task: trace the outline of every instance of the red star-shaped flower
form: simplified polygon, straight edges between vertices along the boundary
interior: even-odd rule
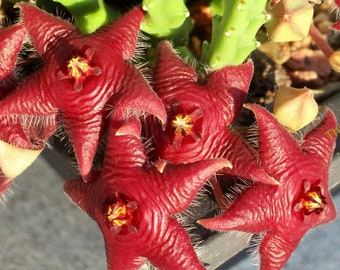
[[[324,108],[325,114],[323,120],[315,129],[305,136],[301,146],[296,140],[270,113],[259,105],[247,105],[255,114],[259,128],[259,153],[262,166],[268,173],[281,183],[277,186],[271,186],[257,183],[245,191],[224,214],[214,218],[198,221],[204,226],[214,230],[237,230],[254,233],[264,233],[259,248],[261,263],[261,270],[269,270],[281,269],[287,261],[303,236],[311,228],[328,222],[336,218],[336,211],[330,194],[328,190],[328,172],[335,143],[335,139],[327,136],[325,132],[336,127],[336,120],[333,114],[328,108]]]
[[[163,269],[205,269],[198,260],[188,236],[182,227],[173,216],[186,208],[201,187],[212,174],[224,167],[231,165],[228,161],[221,159],[206,161],[201,161],[190,164],[173,165],[168,164],[160,171],[154,166],[148,166],[145,150],[139,138],[141,126],[137,120],[133,119],[117,129],[122,123],[112,121],[109,132],[104,163],[102,172],[93,174],[89,182],[85,183],[80,179],[69,180],[65,184],[65,191],[71,199],[77,205],[98,223],[104,237],[107,257],[108,269],[136,269],[144,263],[147,257],[152,264]]]
[[[152,137],[155,144],[154,159],[162,158],[173,163],[183,163],[192,162],[204,159],[219,158],[223,157],[232,163],[233,169],[225,169],[226,173],[266,183],[276,184],[276,181],[269,176],[258,166],[254,152],[243,139],[227,127],[237,116],[240,112],[248,90],[253,71],[253,66],[252,62],[237,66],[228,66],[212,72],[204,79],[198,76],[193,68],[182,61],[172,48],[168,41],[160,42],[155,70],[153,87],[164,103],[168,114],[168,122],[165,131],[158,122],[147,123],[147,136]]]
[[[103,121],[107,114],[106,105],[114,108],[114,114],[121,115],[128,111],[144,111],[153,114],[164,122],[166,117],[163,105],[139,70],[130,63],[134,54],[141,21],[145,15],[141,8],[136,8],[123,16],[116,21],[98,30],[94,34],[84,35],[68,22],[53,16],[29,4],[21,3],[20,6],[24,23],[36,49],[44,61],[44,66],[24,81],[15,92],[0,103],[0,116],[19,116],[30,117],[34,119],[54,115],[61,111],[62,120],[73,146],[79,165],[80,173],[86,178],[91,168],[94,155],[101,136]]]

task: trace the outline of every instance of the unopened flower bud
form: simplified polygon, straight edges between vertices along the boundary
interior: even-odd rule
[[[313,91],[307,88],[300,89],[289,87],[281,87],[276,93],[274,104],[274,108],[273,113],[280,123],[282,124],[287,128],[292,131],[297,131],[311,122],[315,119],[318,113],[318,105],[315,101]]]
[[[282,0],[274,5],[270,5],[267,9],[267,11],[270,16],[270,20],[265,24],[268,34],[273,41],[277,42],[281,42],[296,41],[304,39],[308,34],[310,26],[312,22],[313,16],[313,6],[306,1],[292,0]]]

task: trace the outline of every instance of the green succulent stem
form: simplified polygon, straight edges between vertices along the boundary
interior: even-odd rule
[[[174,41],[175,45],[178,44],[179,46],[186,45],[189,39],[189,34],[193,27],[193,23],[188,10],[183,0],[143,0],[142,4],[143,8],[146,12],[145,17],[141,26],[142,31],[143,31],[150,36],[157,39],[168,39]]]
[[[200,62],[207,65],[214,70],[228,65],[239,65],[248,57],[251,52],[257,48],[258,44],[255,37],[258,30],[266,21],[266,14],[265,9],[267,0],[223,0],[223,14],[217,14],[213,17],[212,36],[211,44],[204,42],[202,49],[202,56]],[[215,12],[218,13],[220,9],[215,9]]]
[[[120,15],[118,11],[114,10],[105,3],[104,0],[55,0],[53,1],[58,2],[65,6],[65,7],[75,18],[78,29],[84,33],[92,33],[100,27],[108,23],[112,20],[116,18]]]

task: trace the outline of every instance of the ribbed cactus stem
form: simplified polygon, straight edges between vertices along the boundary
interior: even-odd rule
[[[217,69],[227,65],[240,65],[258,45],[255,36],[258,30],[266,21],[266,16],[265,9],[267,0],[224,0],[223,5],[223,14],[213,16],[213,22],[212,39],[211,44],[203,43],[201,63],[206,64],[213,69]]]
[[[112,9],[102,0],[79,0],[75,1],[71,0],[54,0],[55,2],[59,2],[66,7],[69,12],[75,17],[75,21],[79,30],[84,33],[91,33],[93,32],[102,26],[105,25],[120,15],[118,11]]]

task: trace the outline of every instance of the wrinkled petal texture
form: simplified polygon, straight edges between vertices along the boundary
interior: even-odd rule
[[[161,157],[176,163],[185,161],[189,162],[194,159],[197,160],[210,155],[212,151],[219,147],[222,137],[225,133],[226,127],[236,116],[240,111],[248,89],[253,70],[253,66],[251,62],[239,67],[227,67],[216,71],[208,75],[204,82],[199,82],[200,79],[193,68],[182,61],[174,51],[169,43],[165,41],[159,45],[157,61],[155,70],[153,87],[162,100],[166,107],[168,114],[168,124],[166,132],[161,132],[161,129],[152,129],[154,125],[150,125],[152,130],[152,134],[155,138],[157,148]],[[189,134],[183,137],[181,141],[177,147],[174,137],[175,132],[171,122],[177,114],[190,115],[193,126]]]
[[[78,160],[80,173],[86,178],[92,166],[92,162],[101,136],[104,123],[108,112],[107,107],[112,109],[113,103],[120,115],[131,111],[143,111],[153,114],[163,122],[166,122],[166,114],[162,103],[138,69],[129,62],[135,53],[140,24],[144,16],[142,8],[135,8],[115,21],[88,35],[83,35],[71,24],[29,4],[23,3],[18,5],[21,10],[24,23],[36,49],[44,61],[44,66],[21,84],[15,92],[4,99],[0,104],[0,116],[50,117],[60,112],[62,119]],[[81,143],[85,137],[86,144]]]
[[[6,28],[1,28],[0,31],[0,80],[1,80],[8,76],[13,70],[17,61],[17,57],[25,39],[27,33],[26,29],[22,23],[18,25],[14,25]]]
[[[334,114],[327,108],[323,108],[325,113],[322,121],[318,126],[305,136],[303,143],[299,145],[292,135],[276,120],[274,116],[260,106],[252,104],[245,105],[254,112],[259,127],[260,161],[269,174],[281,183],[277,186],[271,186],[260,183],[255,184],[244,192],[225,213],[215,218],[198,221],[203,225],[211,229],[220,230],[239,230],[254,233],[265,233],[259,249],[261,261],[261,270],[282,269],[303,236],[309,229],[332,220],[336,218],[336,210],[331,195],[328,190],[328,174],[330,161],[335,144],[335,138],[331,138],[324,133],[328,130],[336,127],[336,120]]]
[[[164,41],[159,44],[153,87],[162,100],[166,108],[168,115],[167,125],[165,129],[156,121],[151,119],[146,126],[148,137],[152,137],[155,144],[153,155],[154,160],[161,158],[174,163],[184,163],[213,158],[226,158],[233,164],[233,169],[226,169],[226,173],[232,174],[256,181],[275,184],[275,180],[268,176],[257,164],[256,155],[240,136],[227,128],[240,112],[248,90],[253,71],[253,65],[251,61],[239,66],[228,66],[211,72],[204,78],[198,76],[193,68],[184,62],[174,51],[169,42]]]
[[[199,261],[188,236],[182,227],[172,216],[182,211],[187,207],[198,191],[211,175],[229,164],[226,160],[220,159],[208,161],[201,161],[190,164],[173,165],[167,164],[161,172],[155,167],[146,167],[146,152],[140,140],[141,125],[137,119],[133,118],[127,122],[111,118],[103,170],[98,173],[93,173],[91,179],[85,184],[81,178],[67,181],[64,188],[70,199],[98,223],[104,237],[107,257],[108,269],[135,269],[143,264],[146,258],[157,267],[164,269],[205,269]],[[112,212],[112,208],[117,207],[117,201],[129,214],[128,218],[121,221],[126,225],[121,225],[120,220],[108,219],[107,209]]]

